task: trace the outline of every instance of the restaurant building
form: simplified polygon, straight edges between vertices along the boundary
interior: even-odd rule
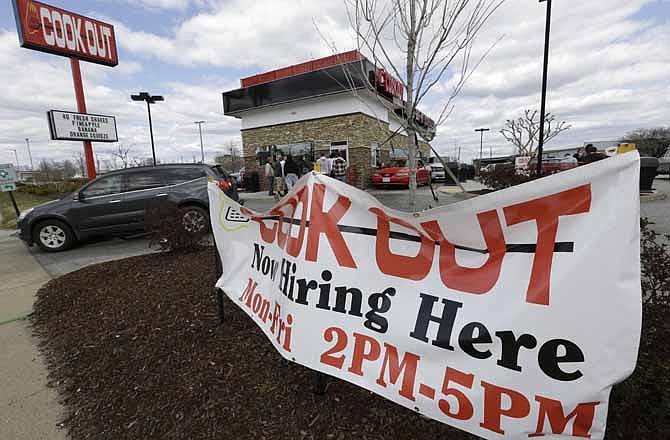
[[[260,181],[264,186],[263,167],[269,156],[275,157],[277,153],[288,154],[312,162],[323,153],[339,152],[348,162],[348,182],[361,188],[369,186],[373,170],[388,162],[393,157],[406,157],[407,140],[400,123],[403,113],[403,88],[401,83],[382,69],[377,68],[357,51],[351,51],[263,73],[241,79],[241,88],[223,93],[224,114],[240,119],[245,173],[260,172]],[[420,112],[415,119],[426,132],[434,132],[434,122]],[[430,148],[427,143],[420,141],[419,149],[422,156],[428,159]]]

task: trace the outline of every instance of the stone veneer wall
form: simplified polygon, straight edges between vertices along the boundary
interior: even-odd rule
[[[351,114],[250,129],[242,130],[243,153],[245,166],[245,172],[258,171],[261,178],[261,189],[267,192],[267,185],[264,177],[263,166],[256,162],[256,149],[261,147],[303,142],[313,142],[315,159],[319,157],[321,151],[329,152],[331,142],[348,141],[348,159],[350,168],[349,175],[355,177],[355,181],[348,182],[360,188],[368,187],[373,172],[371,151],[370,146],[374,143],[381,144],[393,133],[389,131],[388,124],[366,115],[359,113]],[[408,138],[402,135],[396,135],[391,141],[382,146],[382,161],[387,162],[390,156],[391,147],[404,149]],[[428,158],[430,152],[429,145],[424,142],[420,142],[420,148]]]

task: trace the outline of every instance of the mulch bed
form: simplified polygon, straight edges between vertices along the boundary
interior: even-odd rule
[[[57,388],[67,413],[63,424],[73,440],[136,439],[440,439],[456,440],[477,438],[427,418],[346,382],[331,378],[325,397],[313,394],[314,373],[305,367],[285,362],[258,328],[240,309],[226,299],[225,323],[219,324],[213,287],[215,281],[213,248],[188,254],[156,254],[94,265],[52,281],[39,291],[32,323],[48,365],[51,384]],[[646,334],[649,323],[660,322],[664,312],[658,320],[645,317],[639,367],[633,377],[615,389],[610,406],[608,438],[636,438],[653,439],[670,438],[667,362],[668,325],[663,325],[662,348]]]
[[[209,249],[185,255],[154,254],[91,266],[52,281],[39,291],[32,322],[48,364],[51,384],[57,388],[67,412],[64,425],[73,439],[351,439],[471,439],[475,437],[426,418],[344,381],[331,379],[324,397],[313,394],[313,371],[298,365],[285,362],[254,323],[230,301],[226,300],[225,323],[219,324],[213,287],[215,280],[213,251]]]

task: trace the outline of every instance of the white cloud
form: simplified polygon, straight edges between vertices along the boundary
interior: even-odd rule
[[[338,2],[319,2],[307,0],[287,1],[263,0],[250,2],[245,0],[232,0],[218,5],[185,20],[174,29],[173,35],[166,37],[131,29],[120,23],[115,23],[119,44],[126,49],[138,54],[155,57],[167,62],[183,65],[207,65],[229,67],[278,67],[316,57],[328,55],[331,51],[317,31],[317,28],[332,41],[342,45],[341,51],[354,49],[343,10],[343,6]]]
[[[77,154],[82,150],[80,142],[50,141],[45,111],[52,109],[76,111],[76,106],[68,58],[40,54],[19,47],[16,33],[3,31],[0,35],[0,57],[4,60],[0,75],[0,95],[2,99],[0,110],[0,162],[14,162],[13,149],[17,149],[22,165],[29,163],[24,138],[29,137],[35,166],[43,159],[63,160]],[[161,90],[165,90],[165,102],[152,106],[152,113],[157,154],[163,160],[191,160],[194,155],[200,156],[199,138],[193,120],[207,119],[203,135],[208,159],[221,152],[222,146],[230,140],[239,141],[239,122],[223,116],[220,91],[231,86],[231,82],[209,77],[206,86],[178,83],[160,84]],[[82,73],[88,112],[116,116],[120,142],[132,146],[132,154],[137,157],[150,157],[151,153],[149,140],[146,107],[130,100],[129,95],[137,91],[115,86],[119,77],[141,73],[142,64],[134,61],[126,61],[114,69],[82,62]],[[115,148],[114,144],[94,143],[94,150],[101,160],[109,158],[109,153]]]
[[[134,5],[143,7],[147,9],[152,9],[161,10],[165,9],[170,10],[178,10],[182,11],[186,9],[191,2],[188,0],[123,0],[124,3],[130,3]]]

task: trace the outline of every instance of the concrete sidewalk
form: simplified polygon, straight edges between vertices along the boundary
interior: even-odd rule
[[[57,391],[47,387],[47,372],[36,346],[37,341],[33,338],[26,317],[31,313],[36,291],[51,278],[28,251],[23,243],[15,237],[9,236],[12,231],[0,230],[0,391],[0,439],[24,440],[66,439],[65,431],[59,429],[57,425],[61,421],[62,408],[57,401]]]

